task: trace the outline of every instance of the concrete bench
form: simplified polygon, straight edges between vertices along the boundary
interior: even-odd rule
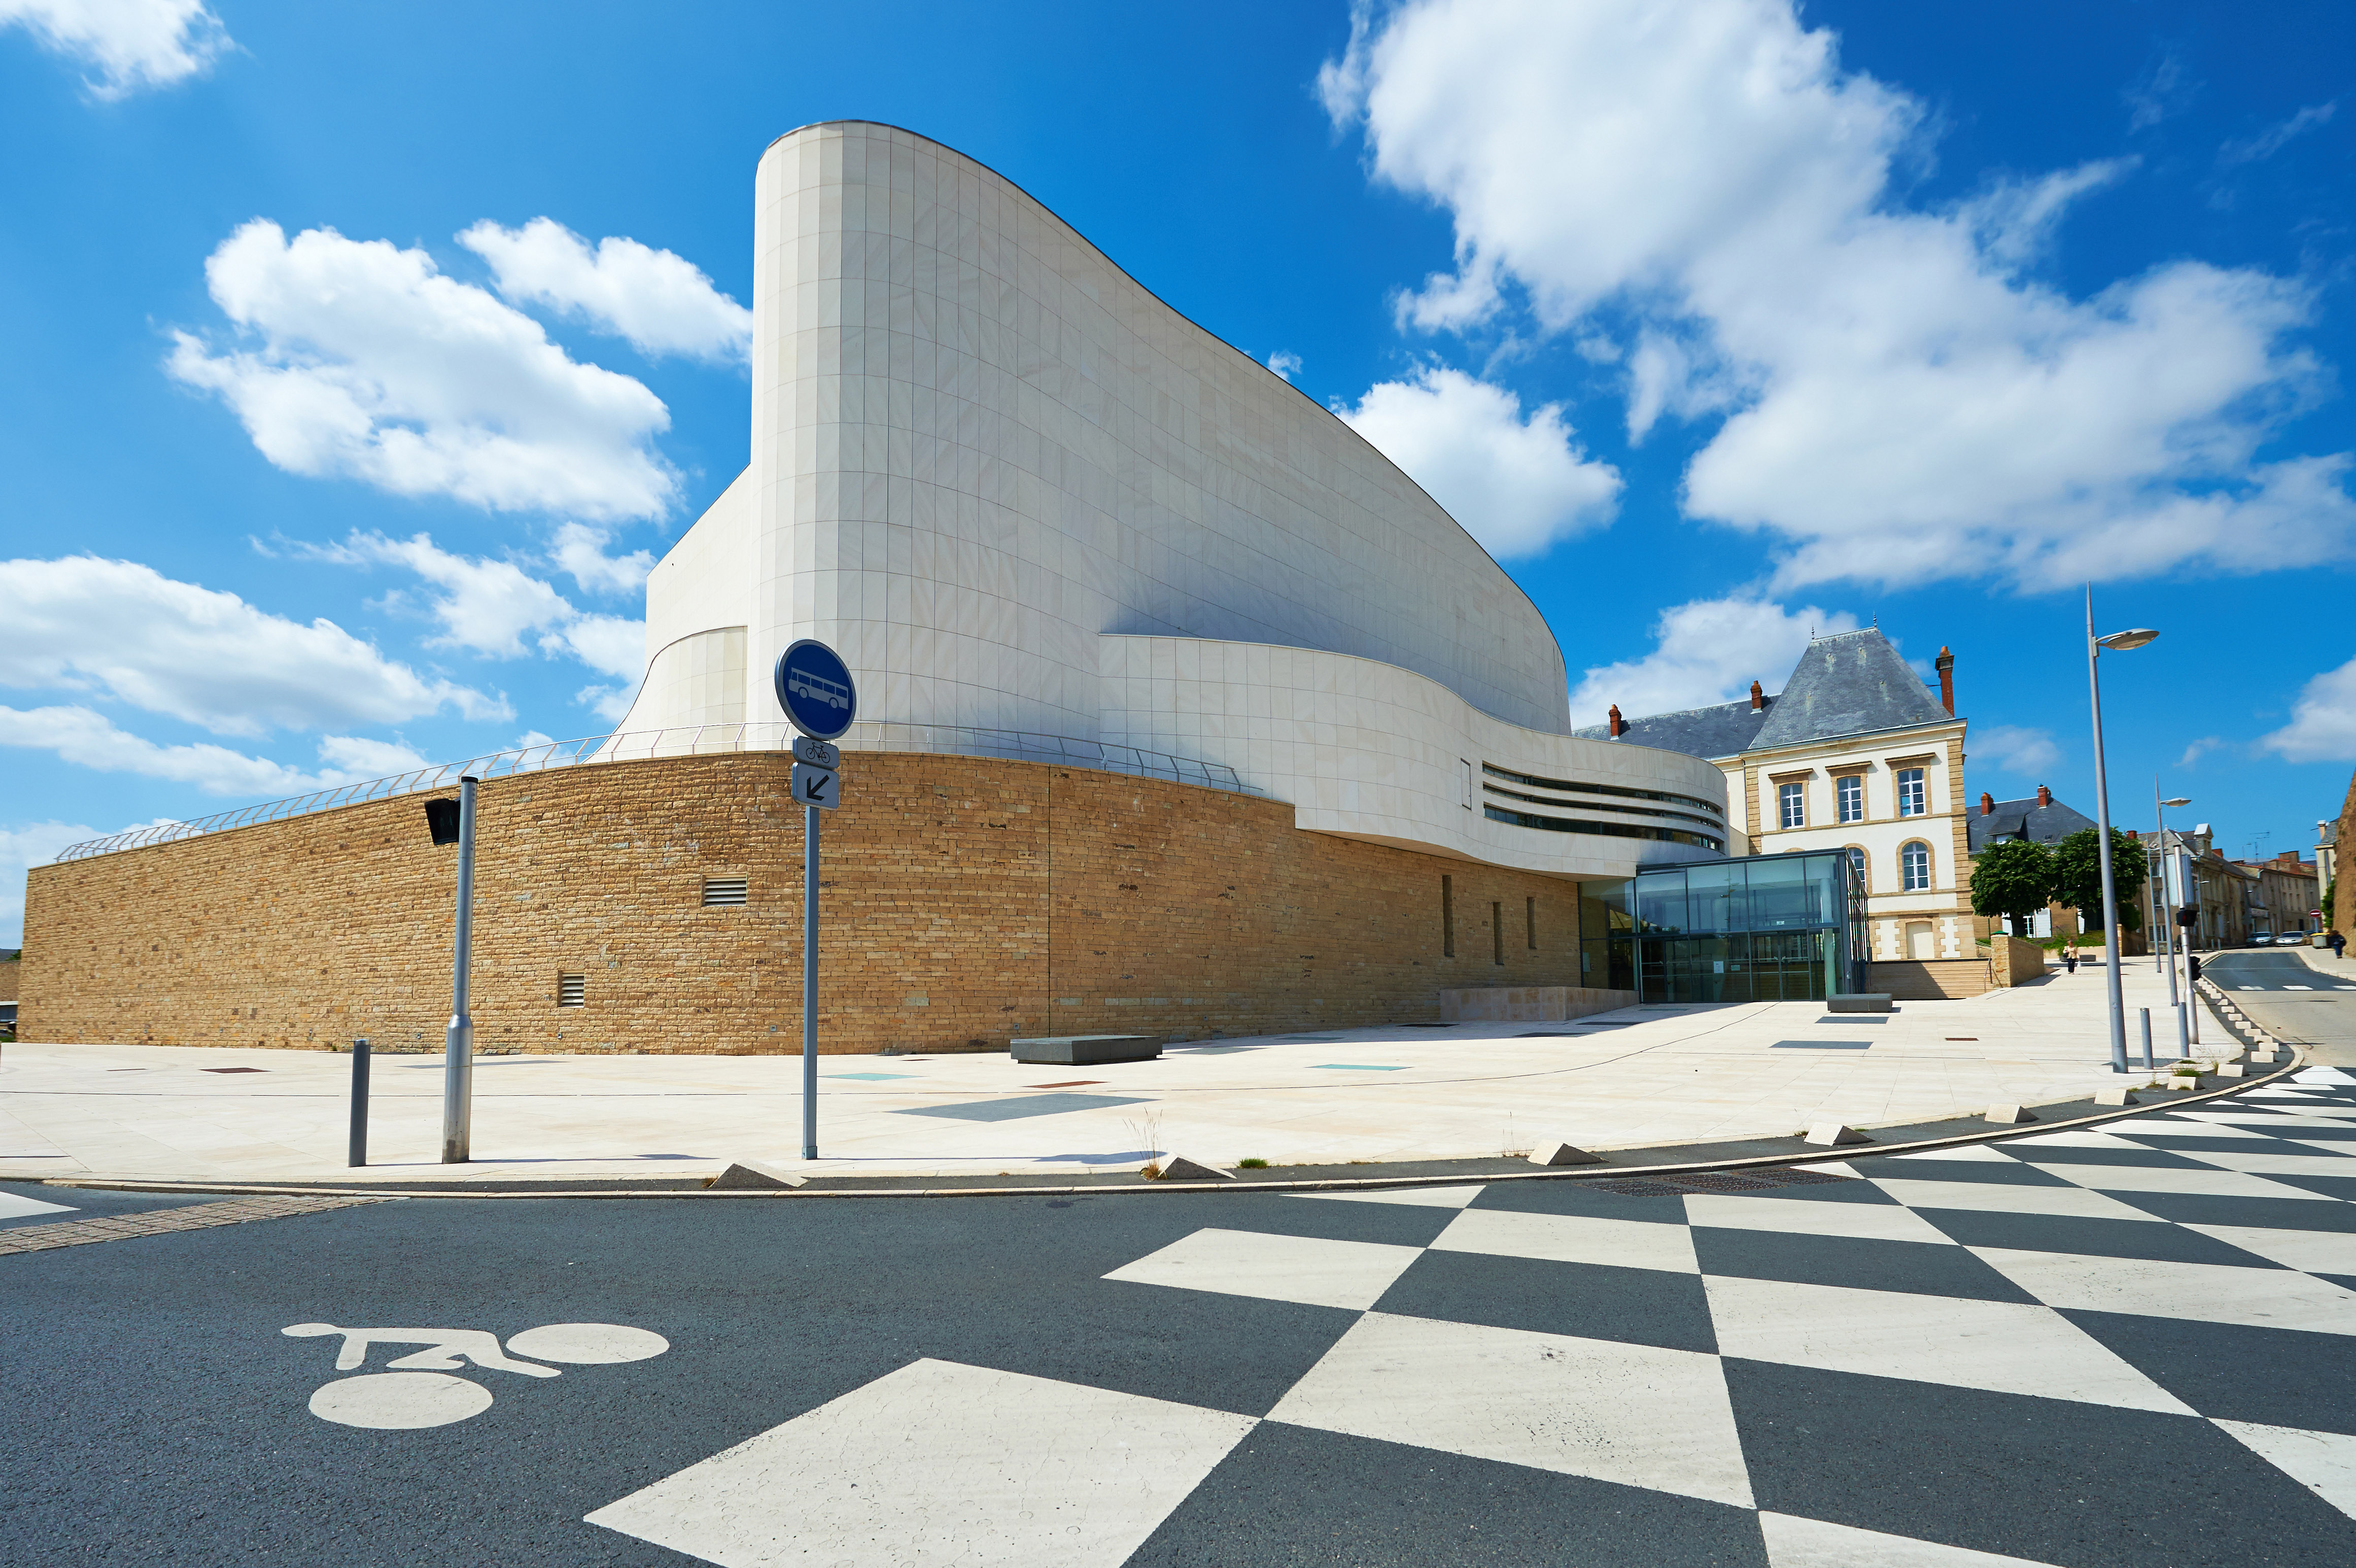
[[[1827,999],[1828,1011],[1835,1013],[1887,1013],[1892,1010],[1892,998],[1890,993],[1834,993]]]
[[[1013,1061],[1031,1063],[1079,1066],[1159,1059],[1162,1043],[1159,1038],[1130,1035],[1087,1035],[1011,1040],[1010,1048]]]

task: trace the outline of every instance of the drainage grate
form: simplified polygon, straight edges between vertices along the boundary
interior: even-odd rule
[[[248,1067],[230,1067],[227,1068],[201,1069],[200,1071],[212,1073],[231,1074],[267,1072],[268,1070]]]
[[[1621,1195],[1655,1197],[1760,1190],[1783,1187],[1841,1182],[1847,1179],[1827,1173],[1793,1169],[1766,1169],[1751,1172],[1703,1173],[1665,1177],[1639,1177],[1595,1181],[1592,1186]]]

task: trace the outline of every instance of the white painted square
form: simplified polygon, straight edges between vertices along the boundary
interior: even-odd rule
[[[2288,1229],[2194,1224],[2182,1226],[2281,1265],[2310,1273],[2356,1275],[2356,1233]]]
[[[1798,1517],[1762,1511],[1759,1519],[1771,1568],[2052,1568],[2050,1564],[2007,1555],[1994,1554]]]
[[[1472,1253],[1574,1264],[1599,1264],[1692,1274],[1699,1272],[1689,1232],[1683,1224],[1489,1210],[1469,1210],[1458,1215],[1431,1244],[1432,1250]]]
[[[2332,1202],[2336,1200],[2314,1192],[2262,1178],[2217,1168],[2191,1169],[2072,1164],[2041,1165],[2039,1168],[2090,1189]]]
[[[2190,1413],[2187,1407],[2053,1310],[2033,1305],[1706,1275],[1705,1284],[1720,1354],[1790,1365],[2146,1410]]]
[[[2104,1195],[2077,1187],[2000,1183],[1876,1179],[1876,1185],[1908,1207],[2017,1213],[2076,1218],[2110,1219],[2164,1223],[2158,1218]]]
[[[1997,1146],[1987,1144],[1958,1145],[1951,1147],[1899,1154],[1886,1157],[1890,1159],[1991,1163],[2015,1163],[2009,1156],[2002,1153]]]
[[[1372,1307],[1423,1250],[1416,1247],[1205,1228],[1103,1276],[1108,1280],[1154,1285],[1326,1307],[1363,1310]]]
[[[2131,1140],[2149,1138],[2168,1139],[2181,1138],[2265,1140],[2267,1135],[2227,1124],[2170,1116],[2141,1118],[2126,1126],[2122,1136]]]
[[[2083,1129],[2070,1129],[2051,1133],[2033,1135],[2007,1140],[2008,1148],[2017,1151],[2044,1147],[2083,1147],[2117,1150],[2133,1149],[2138,1147],[2113,1133]]]
[[[1358,1321],[1272,1411],[1268,1419],[1748,1507],[1753,1501],[1721,1368],[1716,1357],[1697,1352],[1371,1313]]]
[[[1953,1240],[1912,1211],[1896,1203],[1835,1202],[1709,1194],[1685,1198],[1688,1221],[1693,1225],[1858,1239],[1955,1245]]]
[[[1392,1189],[1360,1191],[1296,1193],[1291,1196],[1333,1200],[1344,1200],[1462,1210],[1485,1189],[1481,1185],[1451,1187]]]
[[[2343,1513],[2356,1518],[2356,1436],[2216,1419],[2217,1425]]]
[[[2265,1176],[2356,1176],[2356,1146],[2320,1146],[2323,1152],[2305,1154],[2270,1152],[2265,1149],[2221,1151],[2178,1151],[2180,1157],[2229,1171]],[[2303,1148],[2318,1148],[2318,1144],[2295,1140],[2269,1140],[2276,1145],[2296,1142]]]
[[[62,1213],[74,1211],[71,1206],[58,1204],[0,1190],[0,1220],[19,1218],[46,1213]]]
[[[586,1515],[588,1522],[729,1568],[793,1564],[955,1563],[962,1568],[1117,1568],[1255,1425],[1253,1418],[1014,1373],[925,1359]]]
[[[2356,1294],[2302,1273],[2278,1269],[1976,1247],[1969,1250],[2040,1301],[2060,1308],[2152,1316],[2188,1320],[2356,1336]]]

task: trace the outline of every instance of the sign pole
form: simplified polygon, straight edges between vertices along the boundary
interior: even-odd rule
[[[779,708],[800,734],[792,742],[791,795],[804,808],[804,857],[802,1005],[802,1158],[818,1160],[818,993],[821,813],[839,807],[841,752],[832,742],[850,729],[857,711],[856,682],[846,663],[831,648],[814,639],[798,639],[779,656],[773,677]]]
[[[818,1158],[817,1108],[818,1076],[817,1062],[817,989],[819,957],[818,937],[820,837],[819,808],[805,806],[805,866],[803,906],[802,1029],[802,1158],[814,1161]]]
[[[474,875],[477,778],[461,776],[458,880],[454,960],[453,1010],[445,1033],[445,1071],[442,1163],[470,1163],[472,1023],[469,1009],[469,976],[471,952],[471,911]]]

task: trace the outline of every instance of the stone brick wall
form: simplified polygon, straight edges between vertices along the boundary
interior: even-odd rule
[[[1140,1031],[1183,1039],[1380,1021],[1437,1021],[1442,987],[1578,983],[1575,884],[1295,830],[1289,805],[1203,788],[1042,764],[907,754],[855,753],[845,758],[846,805],[825,819],[822,842],[820,1049],[830,1051],[998,1049],[1012,1035]],[[493,781],[480,787],[473,1017],[484,1050],[760,1053],[798,1051],[801,834],[784,758],[765,752],[603,764]],[[23,1039],[317,1049],[363,1034],[388,1049],[437,1041],[447,1019],[455,850],[432,845],[416,795],[35,869],[28,876]],[[745,877],[744,907],[702,907],[704,879]],[[556,1006],[562,974],[585,976],[584,1006]],[[1442,955],[1441,877],[1453,906],[1455,956]]]
[[[2045,950],[2036,943],[2000,933],[1989,938],[1991,976],[1995,987],[2009,987],[2029,983],[2045,974]]]

